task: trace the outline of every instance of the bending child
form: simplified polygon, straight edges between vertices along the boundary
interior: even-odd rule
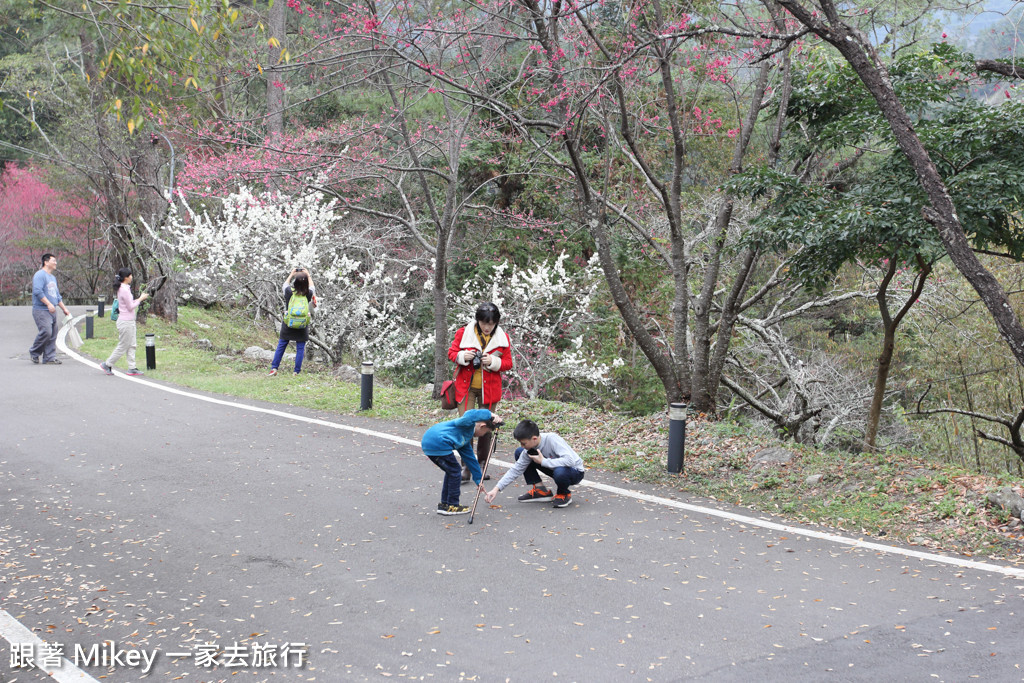
[[[554,433],[541,433],[536,423],[530,420],[523,420],[515,428],[513,436],[521,445],[515,452],[515,463],[485,496],[485,501],[490,504],[498,493],[514,481],[519,475],[523,475],[526,482],[532,486],[530,491],[518,497],[519,502],[533,502],[553,500],[553,507],[560,508],[568,506],[572,501],[570,487],[584,480],[585,468],[582,459],[561,437]],[[557,486],[557,493],[553,496],[551,490],[541,486],[541,478],[538,471],[552,478]]]
[[[445,472],[441,494],[441,501],[437,507],[437,513],[444,515],[468,514],[470,508],[459,504],[462,468],[452,451],[457,451],[482,494],[486,491],[481,483],[482,473],[478,458],[473,449],[473,438],[488,436],[502,421],[486,409],[468,410],[458,418],[433,425],[422,435],[421,446],[424,454],[436,465]]]

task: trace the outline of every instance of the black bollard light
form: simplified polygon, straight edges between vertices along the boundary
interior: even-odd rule
[[[102,296],[98,296],[97,301],[97,314],[99,318],[103,318],[104,316],[105,297]]]
[[[667,466],[668,473],[682,473],[684,464],[687,403],[671,403],[669,409],[669,417],[670,421]]]
[[[360,410],[368,410],[372,409],[373,397],[373,363],[370,361],[363,361],[361,367],[361,389]]]
[[[93,320],[93,313],[94,313],[92,309],[87,309],[86,312],[85,323],[86,339],[90,339],[94,337]]]
[[[147,370],[156,370],[155,338],[155,333],[146,333],[146,364]]]

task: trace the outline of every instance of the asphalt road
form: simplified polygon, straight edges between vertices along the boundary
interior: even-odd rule
[[[26,352],[35,332],[28,308],[0,308],[0,587],[3,610],[48,643],[61,645],[66,659],[111,640],[126,651],[158,652],[149,674],[121,659],[112,667],[78,664],[89,676],[106,681],[169,680],[339,681],[396,678],[443,681],[906,680],[911,681],[1024,680],[1024,578],[855,548],[583,487],[567,509],[516,503],[522,484],[506,489],[490,510],[482,502],[475,522],[435,514],[442,474],[414,446],[172,395],[65,358],[63,366],[33,366]],[[9,655],[2,657],[4,681],[52,681],[37,669],[11,665],[25,653],[15,632],[0,622]],[[418,440],[418,427],[268,406]],[[591,472],[587,480],[628,487],[612,474]],[[202,666],[207,651],[217,652],[220,666]],[[295,665],[299,643],[309,652],[302,669]],[[497,457],[508,460],[512,444],[506,435]]]

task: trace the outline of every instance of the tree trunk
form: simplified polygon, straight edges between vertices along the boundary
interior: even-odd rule
[[[890,260],[888,268],[876,295],[883,324],[883,338],[881,351],[879,355],[872,401],[869,409],[865,432],[865,442],[868,450],[875,451],[876,442],[882,407],[895,348],[895,335],[898,326],[911,307],[920,297],[925,281],[931,270],[931,266],[918,255],[918,274],[913,291],[895,317],[890,315],[887,297],[888,287],[896,272],[898,263],[895,255]]]
[[[719,319],[714,351],[712,354],[707,376],[708,402],[711,406],[717,406],[717,392],[721,384],[721,378],[730,347],[732,335],[740,315],[745,295],[749,288],[759,255],[757,249],[748,249],[743,254],[741,266],[733,282],[733,286],[728,297],[723,303]]]
[[[159,178],[161,164],[159,143],[163,141],[138,132],[133,142],[134,162],[131,181],[135,188],[138,205],[138,214],[157,234],[161,231],[168,212],[167,188]],[[136,251],[136,258],[147,279],[152,297],[152,312],[170,322],[177,322],[177,286],[172,268],[173,254],[169,248],[158,244],[151,247],[139,247]],[[143,233],[142,229],[136,228],[136,233]]]
[[[447,337],[447,295],[446,282],[447,268],[435,266],[433,293],[434,327],[433,366],[434,385],[432,396],[435,400],[440,398],[441,384],[452,374],[447,353],[447,349],[450,343]],[[447,249],[443,242],[439,239],[436,257],[436,263],[445,263],[447,256]]]
[[[157,289],[153,299],[153,313],[171,323],[177,323],[178,319],[178,310],[177,301],[178,287],[176,279],[173,277],[173,273],[169,273],[162,286]]]
[[[79,33],[83,69],[87,77],[91,112],[96,134],[96,149],[100,167],[98,172],[88,174],[88,180],[102,197],[102,214],[112,253],[107,260],[111,271],[132,265],[132,239],[127,227],[127,220],[122,208],[121,198],[123,194],[118,180],[123,174],[117,158],[111,149],[110,141],[111,137],[99,92],[101,80],[96,62],[96,43],[84,30]]]
[[[447,266],[447,256],[451,242],[451,236],[455,219],[455,207],[458,194],[458,151],[455,156],[450,158],[452,162],[446,195],[446,200],[439,227],[435,261],[434,309],[435,319],[434,380],[434,398],[440,398],[440,385],[453,373],[447,354],[450,342],[447,336],[447,292],[446,288]],[[451,142],[461,146],[462,135]]]
[[[567,156],[579,200],[583,207],[583,221],[597,245],[599,261],[613,300],[629,332],[655,370],[665,389],[667,402],[690,401],[688,358],[673,358],[673,350],[686,352],[685,335],[678,332],[686,326],[685,258],[679,241],[678,224],[675,229],[674,257],[676,261],[673,276],[676,286],[673,309],[676,313],[673,338],[659,341],[647,328],[643,315],[625,289],[613,257],[607,219],[608,205],[592,185],[576,137],[581,126],[559,136]],[[529,12],[535,38],[553,64],[558,64],[558,29],[559,11],[549,13],[535,0],[519,0]],[[548,86],[554,94],[566,90],[565,78],[559,68],[551,68]],[[567,119],[567,102],[561,101],[553,108],[552,115],[563,125]],[[667,209],[672,203],[671,192],[664,191],[661,198]],[[675,150],[678,182],[681,150],[677,143]],[[628,126],[623,123],[623,135],[629,139],[630,134]],[[625,107],[625,102],[620,100],[620,106]],[[673,214],[667,210],[670,220]]]
[[[709,262],[705,269],[702,290],[694,302],[692,393],[691,404],[697,411],[710,414],[716,411],[716,396],[721,374],[713,376],[712,342],[715,337],[711,318],[714,294],[719,286],[720,271],[726,236],[731,221],[734,205],[734,198],[727,193],[721,203],[717,214]],[[733,156],[729,171],[731,176],[742,172],[744,157],[762,107],[762,100],[767,86],[769,73],[772,67],[767,59],[762,65],[752,94],[750,107],[733,149]],[[740,290],[733,288],[735,297],[731,297],[734,306],[742,302],[740,295],[745,290],[747,278],[753,264],[751,260],[738,274]],[[722,311],[727,315],[738,314],[738,311]],[[724,340],[728,342],[731,336],[731,328]]]
[[[689,388],[683,385],[676,372],[676,367],[658,345],[657,341],[646,329],[621,280],[613,258],[603,205],[598,199],[584,207],[586,224],[597,245],[598,256],[611,296],[634,340],[654,368],[665,389],[667,403],[689,401]]]
[[[284,49],[286,33],[286,3],[282,0],[278,0],[269,8],[267,30],[268,43],[267,52],[267,66],[264,70],[266,81],[267,117],[266,134],[268,142],[284,134],[284,108],[285,104],[284,75],[279,66],[282,61],[282,53]]]
[[[381,78],[395,111],[395,119],[415,170],[415,175],[437,235],[434,253],[435,269],[433,291],[434,331],[433,368],[434,381],[433,398],[439,400],[441,384],[448,378],[450,370],[447,354],[449,343],[447,336],[447,259],[451,244],[451,237],[457,216],[457,202],[459,186],[459,165],[463,143],[473,113],[470,109],[457,124],[452,123],[448,157],[448,175],[446,179],[446,201],[440,213],[434,200],[430,185],[408,124],[405,107],[390,79],[389,73],[386,69],[381,72]],[[452,120],[446,96],[444,100],[449,119]],[[370,7],[376,17],[376,6],[371,2]]]
[[[876,441],[883,401],[895,345],[895,326],[887,325],[883,329],[883,335],[882,348],[878,360],[874,390],[872,401],[869,411],[866,427],[865,440],[868,450],[875,451]]]
[[[759,258],[757,249],[748,249],[742,254],[741,265],[735,278],[729,295],[723,303],[719,320],[714,350],[712,354],[705,383],[710,393],[706,398],[706,403],[711,406],[717,406],[717,392],[722,383],[722,377],[731,342],[732,335],[740,315],[746,306],[744,298],[752,282]],[[781,85],[778,91],[779,101],[775,124],[769,142],[768,167],[775,167],[779,157],[787,119],[788,105],[792,91],[792,70],[791,47],[787,47],[783,54],[783,76]],[[785,23],[781,9],[775,3],[767,3],[777,28],[784,31]]]

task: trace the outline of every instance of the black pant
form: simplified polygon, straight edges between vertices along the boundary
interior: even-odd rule
[[[584,472],[568,467],[562,467],[550,468],[538,465],[531,461],[524,472],[524,478],[527,483],[533,486],[541,484],[541,478],[539,473],[543,473],[552,478],[555,482],[557,489],[556,494],[565,494],[570,493],[570,487],[579,483],[584,477]],[[521,457],[529,458],[525,448],[520,447],[515,450],[515,459],[517,460]]]

